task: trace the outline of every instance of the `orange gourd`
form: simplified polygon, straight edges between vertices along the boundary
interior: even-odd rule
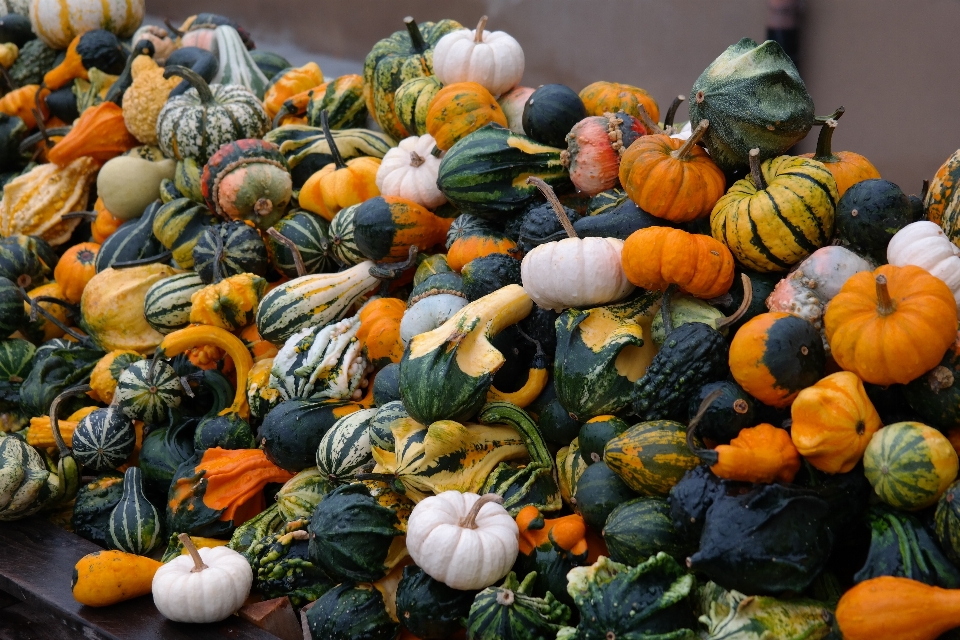
[[[499,104],[486,88],[475,82],[460,82],[445,86],[436,94],[429,108],[426,119],[427,132],[434,138],[437,148],[443,151],[450,149],[456,142],[472,132],[492,122],[507,128],[507,119]]]
[[[50,416],[30,417],[29,428],[26,434],[26,443],[39,449],[56,448],[57,444],[52,428]],[[97,406],[88,406],[75,411],[64,420],[58,420],[58,430],[67,446],[72,446],[72,436],[80,420],[96,410]]]
[[[540,546],[548,544],[554,544],[561,549],[577,556],[586,554],[588,550],[587,528],[581,515],[575,514],[547,520],[535,505],[529,505],[522,508],[515,518],[519,531],[519,544],[520,554],[529,555]]]
[[[619,111],[623,111],[642,120],[643,116],[640,112],[640,106],[654,123],[659,120],[659,108],[655,100],[644,89],[630,85],[603,81],[599,81],[591,84],[580,91],[579,95],[586,109],[588,115],[599,116],[607,112],[615,113]]]
[[[254,362],[258,362],[265,359],[275,357],[279,351],[277,347],[271,343],[262,339],[257,328],[256,323],[251,323],[240,332],[239,336],[247,347],[253,358]]]
[[[126,221],[116,217],[107,210],[103,203],[101,198],[98,197],[94,205],[94,210],[96,216],[91,225],[91,234],[94,242],[101,244]]]
[[[358,313],[361,324],[356,336],[366,352],[368,361],[376,368],[381,368],[387,364],[400,362],[404,349],[404,345],[400,337],[400,323],[407,306],[402,300],[395,298],[378,298],[367,303]]]
[[[62,166],[66,166],[75,159],[86,156],[103,163],[141,144],[127,129],[124,121],[122,108],[112,102],[106,101],[98,105],[87,109],[75,123],[69,133],[48,152],[50,162]]]
[[[43,309],[59,323],[53,321],[45,314],[37,312],[36,320],[30,321],[30,325],[25,331],[29,337],[39,343],[64,336],[66,332],[60,327],[71,325],[68,307],[53,300],[65,301],[65,296],[59,284],[54,281],[28,291],[28,298],[32,301],[37,298],[35,305]],[[29,316],[32,310],[30,303],[24,302],[25,313]]]
[[[110,405],[113,401],[120,374],[132,363],[143,359],[142,355],[135,351],[129,350],[115,350],[109,352],[98,361],[91,373],[90,378],[91,390],[88,395],[98,401]]]
[[[694,297],[709,299],[725,294],[733,283],[734,271],[734,260],[726,246],[710,237],[667,227],[650,227],[633,232],[625,242],[622,251],[622,265],[627,279],[636,286],[651,290],[665,291],[672,283]]]
[[[882,426],[880,417],[868,396],[862,382],[854,373],[843,371],[827,376],[812,386],[802,390],[793,402],[791,408],[791,437],[799,453],[815,468],[828,473],[847,473],[859,462],[874,433]]]
[[[676,222],[685,222],[709,215],[717,201],[722,197],[726,189],[726,180],[722,171],[697,143],[706,131],[709,123],[703,119],[688,140],[675,139],[664,134],[643,136],[634,141],[624,153],[620,163],[619,174],[621,184],[631,199],[643,210],[657,217]]]
[[[80,559],[75,566],[71,582],[73,596],[80,604],[96,607],[108,606],[119,602],[151,593],[153,577],[163,564],[151,558],[121,551],[111,550],[91,553]]]
[[[76,304],[80,302],[83,291],[89,281],[96,273],[95,261],[100,245],[92,242],[84,242],[71,247],[61,256],[54,270],[54,279],[59,284],[65,299],[69,302]]]
[[[947,631],[960,626],[960,590],[939,588],[903,577],[882,576],[863,581],[848,590],[840,599],[835,612],[836,620],[844,640],[934,640]]]
[[[324,83],[323,73],[318,65],[314,62],[309,62],[301,67],[289,69],[281,73],[279,77],[275,79],[265,93],[263,99],[264,109],[272,121],[284,106],[285,102],[292,97],[306,92]]]
[[[522,256],[518,253],[516,243],[506,236],[497,232],[489,232],[485,231],[467,234],[456,239],[450,246],[447,253],[447,263],[452,270],[459,273],[466,264],[475,259],[495,253],[499,253],[511,256],[519,260]]]
[[[937,366],[956,338],[957,306],[949,287],[941,280],[918,267],[885,265],[872,272],[860,272],[849,278],[829,304],[824,319],[826,335],[834,358],[841,368],[856,373],[863,381],[881,385],[909,382]]]
[[[844,192],[852,185],[867,179],[877,179],[881,177],[879,172],[869,160],[863,156],[854,152],[846,151],[832,152],[832,138],[837,125],[837,121],[844,112],[842,106],[822,125],[815,153],[802,154],[802,157],[813,159],[824,164],[833,176],[836,182],[839,196],[843,196]]]
[[[45,122],[49,116],[49,112],[45,98],[50,94],[50,90],[36,85],[26,85],[5,94],[0,100],[0,112],[10,116],[19,117],[24,123],[28,130],[37,127],[37,122],[34,111],[39,111]]]

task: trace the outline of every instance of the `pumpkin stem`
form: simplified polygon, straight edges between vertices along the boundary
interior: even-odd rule
[[[679,149],[672,152],[672,156],[679,160],[685,160],[693,148],[700,140],[709,126],[709,121],[703,118],[698,124],[696,128],[691,135]]]
[[[419,167],[424,164],[425,160],[424,158],[414,151],[410,153],[410,166],[415,168]]]
[[[270,228],[267,232],[273,239],[287,247],[291,251],[298,278],[308,274],[299,248],[293,240],[284,236],[274,228]]]
[[[164,18],[163,22],[170,31],[172,33],[178,38],[184,36],[185,32],[179,29],[172,24],[169,18]]]
[[[421,54],[428,50],[429,46],[425,41],[416,22],[413,17],[407,16],[403,21],[408,31],[413,47],[417,53]]]
[[[383,280],[390,280],[398,278],[402,273],[416,264],[416,259],[419,249],[417,245],[411,245],[409,250],[408,257],[405,261],[397,263],[376,264],[368,270],[373,277]]]
[[[637,114],[638,118],[643,124],[647,132],[647,135],[660,134],[665,132],[659,127],[658,123],[654,122],[642,104],[637,105],[638,112]]]
[[[929,192],[930,184],[930,180],[924,178],[922,185],[921,191],[919,197],[921,202],[925,202]]]
[[[82,344],[87,346],[91,345],[90,339],[86,336],[65,325],[61,321],[31,298],[23,286],[18,285],[18,289],[21,297],[31,308],[31,318],[37,318],[36,313],[43,315],[45,319],[55,325],[66,334],[72,337]]]
[[[191,573],[197,573],[209,568],[203,561],[196,546],[195,546],[187,533],[180,533],[178,537],[184,548],[190,554],[196,566],[191,570]]]
[[[671,307],[670,303],[672,295],[677,289],[676,285],[671,284],[667,288],[662,297],[661,302],[661,317],[664,328],[664,335],[669,335],[674,329],[672,318]]]
[[[515,599],[515,595],[513,591],[509,589],[502,588],[498,590],[496,598],[497,603],[502,606],[510,606],[514,603]]]
[[[718,331],[739,321],[748,310],[753,300],[753,294],[752,283],[749,277],[746,273],[740,273],[744,291],[742,302],[736,311],[728,317],[723,318],[717,322],[715,327]]]
[[[839,158],[832,153],[832,137],[838,122],[834,119],[828,119],[822,126],[818,138],[816,150],[813,159],[819,162],[826,163],[831,163],[839,161]]]
[[[832,113],[828,115],[824,116],[815,116],[813,124],[815,125],[821,125],[825,124],[830,119],[837,120],[844,114],[845,110],[844,106],[840,106]]]
[[[557,217],[569,238],[577,238],[579,237],[565,212],[563,207],[552,188],[545,181],[535,176],[531,176],[526,179],[526,184],[531,185],[535,185],[542,193],[547,200],[552,206]]]
[[[488,493],[479,497],[465,517],[459,521],[459,527],[470,529],[477,529],[476,519],[483,505],[490,502],[494,502],[498,504],[503,504],[503,499],[500,495],[493,493]]]
[[[51,429],[61,457],[68,456],[71,454],[70,448],[66,445],[61,433],[59,425],[58,413],[61,402],[67,398],[89,392],[91,389],[90,385],[80,385],[66,390],[55,397],[50,406],[48,415],[51,422]]]
[[[329,125],[327,110],[325,109],[321,111],[321,126],[331,154],[337,169],[343,169],[347,166],[341,155],[332,135]]]
[[[750,150],[749,155],[749,162],[752,181],[758,191],[765,190],[767,187],[761,168],[761,162],[759,158],[760,148],[755,148]]]
[[[686,96],[682,95],[678,95],[674,99],[667,111],[664,120],[664,128],[669,129],[673,127],[676,114],[682,102],[686,100]]]
[[[156,255],[129,261],[120,262],[116,262],[110,265],[111,268],[118,269],[128,268],[164,262],[172,256],[172,250],[167,250]]]
[[[483,35],[486,24],[488,20],[488,16],[484,15],[480,18],[475,33],[475,38],[474,40],[475,44],[481,44],[483,41]]]
[[[877,308],[879,315],[884,316],[892,314],[895,310],[895,305],[889,293],[887,279],[884,275],[880,274],[875,278],[878,303]]]
[[[712,403],[720,397],[723,393],[722,389],[716,389],[707,396],[701,403],[696,414],[689,422],[686,433],[686,442],[689,449],[693,454],[698,456],[704,463],[711,466],[717,463],[719,459],[719,455],[716,451],[702,448],[697,446],[695,440],[695,435],[696,429],[700,421],[706,413]]]
[[[197,91],[201,104],[206,105],[211,105],[214,101],[214,96],[207,82],[196,72],[186,67],[177,65],[165,67],[163,75],[165,79],[175,76],[181,77]]]
[[[95,221],[98,215],[96,212],[92,211],[77,211],[61,215],[61,219],[77,219],[75,218],[85,219],[92,222]]]

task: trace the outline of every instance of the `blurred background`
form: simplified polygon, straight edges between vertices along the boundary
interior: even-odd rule
[[[651,92],[664,111],[676,94],[687,94],[702,70],[728,46],[747,36],[761,42],[771,35],[793,52],[819,114],[828,114],[841,104],[847,109],[834,138],[834,151],[853,150],[869,158],[884,177],[899,184],[906,193],[919,193],[923,179],[929,179],[948,156],[960,146],[960,46],[955,32],[960,22],[960,0],[623,0],[149,0],[146,6],[155,19],[169,18],[175,24],[202,10],[231,15],[253,34],[259,48],[278,52],[296,65],[315,59],[328,77],[360,71],[364,57],[376,41],[404,28],[401,20],[409,14],[419,21],[452,18],[473,29],[481,15],[489,15],[487,29],[508,31],[523,45],[526,59],[524,86],[561,82],[578,91],[597,79],[632,84]],[[796,152],[814,151],[817,128],[798,148]],[[685,106],[676,119],[686,120]]]

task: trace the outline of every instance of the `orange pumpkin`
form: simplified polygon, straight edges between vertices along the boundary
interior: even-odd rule
[[[101,244],[121,226],[126,221],[116,217],[107,210],[103,203],[102,198],[98,197],[94,205],[94,210],[96,216],[91,225],[91,234],[94,242]]]
[[[672,283],[693,296],[705,299],[713,298],[724,294],[730,289],[734,276],[734,260],[729,250],[721,243],[708,236],[688,233],[682,230],[665,227],[650,227],[633,232],[625,242],[622,251],[622,265],[628,280],[635,285],[646,289],[665,291]]]
[[[462,82],[447,85],[436,94],[427,113],[426,122],[427,131],[434,139],[438,149],[445,151],[451,148],[456,142],[472,132],[492,122],[499,124],[504,127],[508,126],[507,119],[499,104],[486,88],[476,82]]]
[[[643,210],[655,216],[675,222],[685,222],[709,215],[716,203],[725,192],[726,182],[724,174],[697,143],[706,131],[709,122],[703,120],[687,141],[672,138],[664,134],[642,136],[632,143],[622,156],[619,171],[620,182],[630,198]]]
[[[836,609],[836,621],[845,640],[934,640],[951,629],[960,626],[960,590],[940,588],[902,577],[882,576],[860,582],[842,595]]]
[[[801,391],[793,402],[791,408],[792,419],[791,436],[794,444],[801,455],[816,468],[828,473],[846,473],[853,469],[861,458],[874,433],[882,426],[881,418],[866,393],[863,383],[854,373],[843,371],[827,376],[812,386]]]
[[[376,368],[381,368],[387,364],[400,362],[404,349],[404,345],[400,337],[400,323],[407,306],[402,300],[395,298],[378,298],[367,303],[359,313],[361,325],[357,333],[357,338],[366,352],[368,361]]]
[[[804,154],[800,157],[811,158],[824,164],[833,176],[836,182],[839,196],[843,195],[846,190],[852,185],[867,179],[877,179],[881,177],[879,172],[869,160],[863,156],[854,152],[846,151],[832,152],[832,138],[837,125],[837,120],[845,112],[842,106],[822,126],[817,143],[816,152]]]
[[[87,156],[101,163],[120,155],[141,144],[127,129],[124,121],[122,108],[112,102],[106,101],[96,106],[88,108],[75,123],[69,133],[48,152],[48,157],[51,162],[64,167],[79,157]]]
[[[602,81],[593,83],[582,89],[579,95],[587,111],[588,115],[599,116],[607,112],[615,113],[619,111],[623,111],[642,120],[643,116],[640,112],[641,105],[652,121],[658,123],[660,114],[658,105],[649,93],[642,89],[631,85]]]
[[[829,304],[824,319],[825,332],[834,358],[841,368],[855,373],[866,382],[881,385],[910,382],[937,365],[956,338],[957,306],[949,287],[941,280],[918,267],[885,265],[872,272],[860,272],[849,278]]]
[[[692,422],[688,432],[688,441],[690,448],[711,470],[718,477],[729,480],[756,483],[791,482],[801,467],[800,456],[787,431],[766,423],[741,430],[738,436],[732,439],[729,444],[720,445],[711,450],[698,448],[693,444],[692,433],[696,423]]]
[[[516,251],[517,247],[515,242],[506,236],[497,232],[488,231],[465,234],[457,239],[450,245],[447,254],[447,264],[454,271],[459,273],[465,265],[474,259],[495,253],[501,253],[518,259],[522,256]]]
[[[89,281],[96,273],[95,261],[100,245],[92,242],[84,242],[71,247],[61,256],[54,270],[54,279],[60,286],[64,296],[67,301],[75,304],[79,303],[84,289]]]
[[[288,69],[272,80],[271,84],[264,94],[263,102],[264,108],[271,120],[275,118],[287,100],[292,97],[321,85],[324,81],[323,74],[319,66],[314,62],[309,62],[301,67]]]
[[[50,94],[50,90],[45,88],[41,89],[39,85],[27,85],[6,93],[0,100],[0,112],[10,116],[19,117],[24,123],[28,130],[37,127],[37,121],[33,110],[39,111],[45,122],[49,116],[49,111],[46,104],[46,97]]]

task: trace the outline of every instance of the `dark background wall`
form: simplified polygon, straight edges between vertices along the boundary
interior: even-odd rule
[[[525,86],[559,81],[577,90],[598,79],[632,83],[652,93],[664,109],[677,93],[686,94],[704,67],[729,45],[746,36],[762,42],[766,35],[767,0],[148,0],[149,13],[178,21],[197,11],[214,11],[233,16],[264,42],[283,41],[308,51],[361,62],[375,41],[402,28],[402,17],[412,15],[419,21],[452,18],[472,28],[481,14],[489,15],[488,29],[509,31],[524,47],[526,60]],[[847,109],[835,136],[835,150],[854,150],[867,156],[886,178],[899,183],[907,193],[918,192],[922,179],[931,177],[943,161],[960,146],[960,50],[955,33],[960,21],[960,0],[806,0],[801,7],[800,70],[821,115],[842,104]],[[807,138],[799,150],[812,152],[815,140]],[[677,118],[686,119],[685,108]]]

